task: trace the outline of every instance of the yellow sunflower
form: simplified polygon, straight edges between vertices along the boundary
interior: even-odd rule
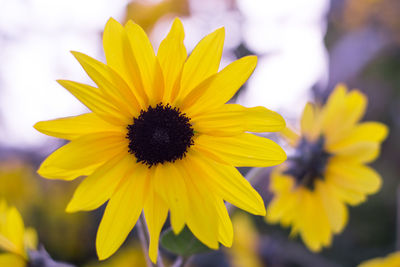
[[[386,257],[382,258],[375,258],[364,262],[357,266],[360,267],[399,267],[400,265],[400,252],[395,252],[390,254]]]
[[[0,252],[4,251],[6,253],[0,253],[0,266],[21,267],[28,265],[28,250],[35,250],[37,246],[37,235],[35,230],[31,228],[25,228],[21,215],[15,207],[9,207],[4,200],[0,200]]]
[[[263,264],[258,254],[260,242],[260,239],[254,224],[248,216],[242,213],[236,213],[233,217],[234,231],[235,234],[234,241],[232,248],[228,251],[229,259],[231,263],[232,267],[262,267]]]
[[[284,151],[273,141],[246,132],[280,131],[286,124],[280,115],[263,107],[246,108],[235,104],[225,104],[249,77],[255,68],[257,59],[254,55],[239,59],[218,72],[224,41],[224,28],[219,29],[203,38],[188,57],[183,41],[184,37],[183,27],[179,19],[175,19],[170,32],[161,43],[156,56],[148,38],[140,26],[130,21],[124,26],[110,18],[104,30],[103,43],[107,65],[78,52],[72,52],[98,88],[75,82],[62,80],[58,82],[93,112],[78,116],[36,123],[35,128],[45,134],[70,140],[68,144],[53,152],[40,166],[38,173],[46,178],[70,180],[83,175],[88,176],[79,186],[67,207],[68,212],[96,209],[109,200],[97,233],[96,246],[99,259],[106,259],[118,249],[134,226],[143,209],[150,235],[149,255],[152,261],[156,262],[158,247],[159,235],[169,210],[173,232],[179,233],[186,224],[196,237],[210,248],[217,249],[220,243],[230,247],[233,237],[231,221],[224,205],[224,200],[253,214],[266,215],[263,200],[234,166],[267,166],[276,165],[287,159]]]
[[[380,144],[387,137],[388,129],[384,124],[376,122],[359,122],[365,111],[367,104],[367,97],[359,91],[355,90],[348,92],[344,85],[338,85],[330,96],[325,106],[307,104],[304,110],[301,121],[301,136],[286,128],[283,133],[289,140],[296,150],[291,160],[274,169],[271,175],[270,190],[275,194],[273,199],[268,207],[266,221],[272,223],[280,223],[284,226],[292,226],[292,234],[299,233],[308,248],[315,252],[332,243],[332,235],[340,233],[346,225],[348,218],[348,212],[346,204],[357,205],[365,201],[367,195],[375,193],[381,188],[381,179],[378,173],[371,168],[365,165],[377,158],[380,150]]]

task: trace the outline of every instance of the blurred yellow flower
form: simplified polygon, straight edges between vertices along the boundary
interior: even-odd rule
[[[400,252],[396,252],[388,255],[387,257],[383,258],[375,258],[364,262],[357,266],[360,267],[399,267],[400,265]]]
[[[190,14],[189,5],[188,0],[164,0],[155,2],[147,0],[134,0],[129,3],[126,10],[126,21],[129,21],[130,19],[134,19],[136,23],[140,25],[147,32],[149,32],[157,22],[159,20],[163,17],[167,15],[172,16],[186,16]]]
[[[283,133],[296,148],[296,153],[292,159],[273,170],[271,177],[270,190],[274,193],[274,197],[268,207],[266,221],[272,223],[280,223],[284,226],[292,226],[292,234],[299,234],[309,249],[313,251],[320,251],[322,247],[331,245],[333,235],[341,232],[348,221],[348,212],[346,204],[357,205],[366,200],[366,196],[377,192],[381,186],[381,176],[371,168],[365,165],[377,158],[380,150],[380,144],[387,137],[388,129],[384,124],[376,122],[359,122],[365,111],[367,104],[367,97],[359,91],[355,90],[348,92],[344,85],[338,85],[333,92],[324,107],[307,104],[304,110],[301,121],[301,135],[299,136],[287,128]]]
[[[241,213],[236,213],[233,217],[234,235],[235,233],[234,240],[232,247],[227,251],[230,257],[230,261],[233,267],[262,267],[263,265],[258,255],[258,251],[259,241],[258,234],[252,222],[249,217],[245,214]]]
[[[85,267],[131,267],[146,266],[146,260],[144,256],[143,251],[139,244],[135,244],[135,245],[129,247],[125,249],[121,249],[114,257],[106,261],[102,262],[98,262],[91,264],[90,264]]]
[[[246,132],[280,131],[286,124],[280,115],[263,107],[247,108],[239,105],[225,104],[250,76],[256,65],[257,57],[249,56],[237,60],[218,72],[224,41],[224,28],[219,29],[202,39],[188,58],[183,42],[184,36],[183,27],[179,19],[175,20],[169,33],[160,46],[156,56],[148,38],[140,26],[130,21],[124,27],[111,18],[104,29],[103,43],[108,66],[79,52],[72,52],[99,88],[75,82],[62,80],[58,81],[93,112],[83,115],[36,123],[35,128],[43,133],[72,141],[53,153],[43,162],[38,171],[42,176],[52,179],[72,180],[81,175],[89,175],[79,186],[67,208],[68,212],[96,209],[110,198],[99,227],[96,242],[97,252],[100,260],[108,258],[121,246],[143,210],[150,233],[149,256],[154,263],[157,257],[160,232],[170,210],[172,227],[175,233],[180,232],[186,224],[196,237],[210,248],[217,249],[220,243],[230,247],[233,237],[231,221],[224,204],[225,200],[253,214],[266,215],[263,200],[234,166],[269,166],[279,164],[287,158],[285,152],[273,141]]]
[[[35,230],[31,228],[25,228],[24,223],[21,216],[15,207],[9,207],[5,201],[6,200],[0,200],[0,251],[6,251],[0,254],[0,266],[10,266],[14,267],[25,266],[27,265],[28,257],[27,250],[36,250],[37,244],[37,235]]]
[[[41,202],[43,193],[41,190],[38,179],[33,166],[25,161],[16,157],[11,157],[4,160],[0,161],[0,195],[1,197],[18,206],[21,212],[24,213],[32,208],[32,204]],[[26,201],[27,198],[31,201]]]

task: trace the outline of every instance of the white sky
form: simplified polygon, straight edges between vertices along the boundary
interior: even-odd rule
[[[3,145],[20,147],[37,146],[50,139],[37,132],[31,127],[37,121],[79,114],[86,109],[64,89],[54,81],[58,79],[67,79],[90,83],[80,66],[68,51],[75,50],[88,54],[101,60],[104,58],[101,46],[101,33],[106,22],[110,16],[122,20],[127,0],[0,0],[0,141]],[[324,16],[328,7],[328,0],[284,0],[277,1],[267,0],[239,0],[238,5],[242,14],[228,8],[225,1],[207,0],[192,0],[193,17],[183,19],[186,33],[186,42],[189,52],[204,35],[221,26],[225,26],[226,32],[225,49],[235,47],[241,40],[240,34],[243,34],[247,45],[253,50],[266,56],[260,58],[258,66],[249,83],[248,90],[239,97],[240,103],[248,106],[263,105],[271,109],[281,111],[287,117],[297,117],[306,101],[310,87],[326,75],[326,55],[322,40],[325,31]],[[156,48],[169,26],[170,17],[157,24],[152,35]],[[228,64],[233,59],[226,53],[222,65]]]

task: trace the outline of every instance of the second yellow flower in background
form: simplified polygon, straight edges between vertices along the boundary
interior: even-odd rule
[[[318,251],[332,243],[332,235],[342,232],[348,220],[348,209],[346,205],[358,205],[366,200],[367,195],[376,193],[380,189],[382,181],[380,175],[373,169],[364,165],[376,159],[379,154],[381,142],[387,137],[388,129],[384,124],[377,122],[359,122],[365,112],[367,104],[367,97],[358,90],[348,91],[344,85],[338,85],[327,101],[326,105],[322,106],[307,104],[304,110],[301,121],[301,136],[287,129],[283,133],[295,149],[295,155],[289,160],[272,171],[270,189],[275,196],[268,207],[266,219],[271,223],[280,223],[284,226],[292,226],[292,234],[299,234],[308,248],[313,251]]]

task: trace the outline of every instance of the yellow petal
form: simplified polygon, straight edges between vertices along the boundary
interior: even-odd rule
[[[294,178],[290,176],[282,174],[281,169],[282,165],[281,165],[273,170],[272,170],[270,178],[270,189],[274,196],[272,200],[268,205],[267,210],[266,221],[270,223],[276,223],[281,222],[282,225],[287,226],[293,221],[294,215],[294,211],[298,209],[299,201],[301,192],[299,192],[298,188],[294,188],[295,184]]]
[[[19,256],[9,253],[3,253],[5,254],[0,254],[0,266],[20,267],[24,267],[28,265],[27,264],[25,260]]]
[[[190,166],[206,183],[207,181],[209,187],[225,200],[238,207],[248,212],[258,215],[265,215],[265,208],[263,200],[250,184],[234,167],[218,163],[205,157],[200,153],[193,151],[190,156]]]
[[[164,80],[165,85],[164,102],[168,102],[174,98],[178,92],[179,86],[179,78],[185,61],[187,57],[187,52],[183,42],[185,36],[183,26],[178,17],[174,21],[170,31],[166,38],[162,41],[158,50],[157,56],[159,60],[162,69]]]
[[[220,64],[225,36],[225,32],[224,28],[221,28],[203,38],[197,45],[192,52],[188,58],[184,65],[181,82],[179,96],[180,99],[184,99],[193,89],[203,81],[209,77],[217,72]]]
[[[150,238],[149,251],[149,256],[152,262],[156,264],[158,254],[158,250],[159,238],[161,230],[164,224],[168,214],[168,208],[159,196],[154,192],[154,186],[150,186],[153,188],[149,190],[149,194],[146,201],[144,208],[144,212],[147,224],[149,231]]]
[[[164,92],[164,79],[162,75],[162,71],[159,63],[156,57],[152,46],[146,34],[142,28],[138,25],[129,20],[125,27],[132,50],[132,52],[136,60],[141,76],[144,89],[149,99],[149,104],[153,105],[157,104],[162,101]]]
[[[281,130],[285,127],[285,121],[278,113],[271,111],[263,107],[246,108],[240,105],[234,104],[227,104],[216,109],[196,115],[189,114],[195,131],[205,134],[217,136],[230,136],[239,134],[246,131],[255,132],[273,132]]]
[[[146,197],[148,193],[148,168],[141,164],[137,164],[132,173],[124,179],[111,198],[107,205],[97,233],[96,244],[96,248],[99,259],[102,260],[106,259],[112,255],[122,244],[134,226],[142,211]]]
[[[295,147],[300,140],[301,136],[294,131],[290,128],[288,127],[286,127],[280,131],[280,135],[292,146]]]
[[[10,207],[7,212],[7,220],[6,224],[2,230],[2,233],[7,240],[14,246],[10,252],[15,253],[23,257],[26,257],[25,253],[24,244],[24,223],[22,218],[19,212],[15,207]]]
[[[106,65],[82,53],[72,51],[71,52],[81,65],[84,69],[90,78],[94,81],[110,102],[121,111],[124,115],[130,117],[135,116],[140,112],[141,108],[138,102],[130,89],[123,79],[114,71]]]
[[[333,153],[336,157],[343,159],[342,160],[364,163],[370,162],[376,159],[379,155],[380,150],[380,146],[378,143],[370,142],[358,142],[341,148],[331,149],[329,152]]]
[[[187,226],[196,237],[204,244],[213,249],[218,249],[219,244],[218,243],[219,231],[218,216],[216,208],[214,204],[214,193],[209,191],[205,184],[201,180],[203,176],[198,173],[193,171],[191,164],[187,164],[185,167],[186,172],[191,175],[185,179],[188,196],[190,196],[188,210],[185,211],[187,218],[186,217]]]
[[[111,105],[105,97],[100,90],[91,86],[71,81],[62,80],[58,80],[58,83],[68,90],[72,94],[81,102],[92,111],[100,117],[110,123],[116,125],[125,125],[129,124],[132,118],[124,117],[121,113],[115,106]]]
[[[333,143],[341,139],[348,134],[351,129],[361,118],[364,115],[367,104],[367,100],[366,96],[357,90],[353,90],[347,94],[340,104],[340,106],[336,106],[335,115],[331,122],[329,122],[328,127],[323,129],[326,136],[326,143],[329,144]]]
[[[307,136],[310,141],[314,141],[320,137],[321,128],[320,117],[318,111],[311,103],[307,103],[304,109],[301,119],[301,131],[303,135]]]
[[[86,175],[88,170],[92,170],[92,167],[96,168],[101,164],[112,158],[116,155],[127,150],[128,142],[126,138],[122,135],[116,135],[112,133],[97,133],[92,135],[87,135],[74,140],[55,151],[42,163],[38,171],[41,176],[52,179],[60,179],[71,180],[82,175]]]
[[[286,155],[282,148],[277,144],[269,139],[256,136],[252,134],[244,133],[239,135],[231,137],[217,137],[205,135],[200,135],[195,141],[197,149],[200,149],[214,155],[222,161],[234,166],[239,166],[264,167],[277,165],[286,160]]]
[[[346,203],[353,206],[358,205],[363,202],[366,201],[366,195],[363,193],[354,189],[347,187],[349,186],[345,187],[342,186],[340,181],[335,181],[335,176],[330,175],[325,177],[327,183],[331,189],[333,194],[345,203]]]
[[[252,73],[257,63],[257,56],[247,56],[235,61],[213,76],[202,82],[189,93],[186,98],[182,100],[182,109],[194,114],[203,112],[222,105],[232,98],[239,88],[245,83]]]
[[[344,84],[340,84],[335,87],[335,88],[329,97],[323,109],[322,110],[322,128],[325,134],[331,130],[329,129],[333,129],[338,126],[336,124],[338,120],[339,119],[336,119],[339,113],[344,105],[345,97],[346,99],[347,88]]]
[[[229,216],[227,209],[223,200],[221,199],[215,201],[216,206],[219,219],[218,236],[219,241],[226,247],[231,247],[233,242],[233,237],[234,235],[232,222]]]
[[[395,252],[390,254],[385,257],[381,257],[372,259],[361,263],[358,267],[395,267],[400,266],[400,252]]]
[[[321,181],[316,181],[316,187],[315,191],[319,196],[325,209],[325,211],[330,222],[331,228],[334,233],[340,233],[344,228],[347,223],[348,217],[347,207],[344,204],[338,197],[333,194],[331,189],[329,185]]]
[[[99,207],[111,197],[120,181],[126,176],[127,172],[131,170],[131,166],[135,164],[135,158],[131,155],[127,153],[123,153],[116,156],[106,163],[97,169],[94,173],[83,180],[74,193],[74,194],[66,209],[67,212],[86,211],[95,209]]]
[[[182,167],[179,161],[172,163],[166,163],[157,166],[154,177],[154,187],[156,191],[163,199],[167,203],[170,208],[170,215],[171,225],[173,230],[175,234],[178,234],[183,228],[185,224],[185,218],[186,220],[185,212],[188,208],[188,197],[185,183],[184,179],[185,174],[181,170]]]
[[[301,201],[299,216],[301,213],[301,217],[297,216],[296,221],[296,225],[298,226],[301,236],[303,240],[307,246],[311,251],[316,252],[320,251],[322,247],[330,245],[332,236],[331,237],[331,233],[330,224],[325,211],[322,205],[321,200],[318,195],[312,192],[304,191],[302,200]]]
[[[345,137],[337,142],[327,145],[327,149],[331,151],[335,151],[337,149],[343,148],[361,142],[382,142],[387,137],[388,133],[388,127],[382,123],[376,122],[365,122],[355,126]]]
[[[330,179],[330,181],[345,188],[351,189],[365,194],[371,194],[375,193],[380,189],[382,181],[380,175],[370,167],[360,164],[352,163],[345,160],[340,159],[332,158],[330,162],[327,167],[326,173],[326,177]]]
[[[307,103],[303,111],[303,113],[301,117],[301,132],[304,134],[309,132],[312,128],[315,117],[314,116],[314,111],[313,107],[311,103]]]
[[[120,75],[129,86],[143,109],[148,107],[148,100],[144,90],[138,65],[133,55],[125,29],[122,25],[112,18],[110,18],[105,27],[103,38],[103,45],[107,64]]]
[[[100,118],[100,117],[93,113],[87,113],[81,115],[39,122],[34,125],[34,128],[40,132],[47,135],[59,138],[70,140],[78,138],[84,135],[102,132],[116,132],[120,131],[125,130],[125,127],[119,127],[108,123]]]

